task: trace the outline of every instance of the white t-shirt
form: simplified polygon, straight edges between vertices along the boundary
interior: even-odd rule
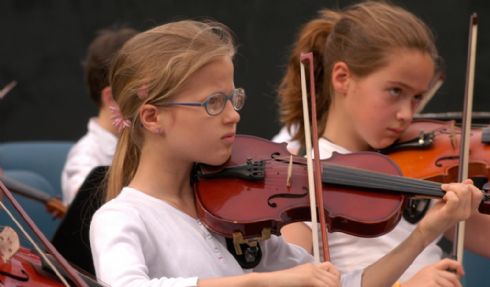
[[[297,141],[293,141],[291,140],[292,138],[291,134],[297,133],[296,132],[299,126],[295,125],[291,127],[291,133],[286,126],[283,126],[279,132],[279,133],[275,135],[272,139],[273,142],[280,143],[287,143],[287,149],[293,154],[297,154],[300,148],[300,143]]]
[[[198,219],[193,218],[161,200],[129,187],[125,187],[117,197],[105,204],[94,214],[90,229],[90,242],[97,278],[113,287],[175,286],[196,286],[198,278],[220,277],[243,274],[251,271],[262,272],[280,270],[312,261],[312,257],[300,247],[287,243],[280,237],[274,236],[260,243],[263,253],[261,262],[252,270],[245,270],[241,268],[232,255],[228,252],[224,238],[208,231]],[[360,286],[361,272],[357,271],[342,277],[343,286]]]
[[[354,270],[365,268],[379,259],[388,253],[397,246],[410,235],[417,225],[407,222],[403,217],[395,228],[387,234],[373,238],[363,238],[354,236],[339,232],[328,233],[330,257],[331,262],[342,272],[350,272]],[[442,249],[436,244],[442,236],[440,236],[426,247],[423,251],[403,274],[399,280],[403,281],[410,278],[422,268],[439,261],[442,257]],[[321,159],[329,159],[334,151],[343,154],[351,153],[343,147],[334,144],[323,138],[319,138],[319,150]],[[281,141],[287,141],[288,135],[287,130],[282,130]],[[291,139],[291,134],[288,138]]]
[[[68,206],[75,197],[80,187],[88,175],[95,167],[111,165],[117,142],[117,137],[99,125],[96,118],[91,118],[88,123],[88,132],[71,148],[61,175],[63,203]]]

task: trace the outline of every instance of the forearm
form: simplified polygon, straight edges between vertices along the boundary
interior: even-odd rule
[[[472,216],[466,221],[465,230],[465,248],[475,253],[485,257],[490,258],[490,248],[488,248],[488,238],[490,238],[490,215],[482,214],[477,213]]]
[[[363,273],[362,284],[363,287],[368,287],[391,286],[395,283],[418,255],[425,247],[428,243],[418,228],[413,231],[410,236],[390,252],[380,259],[366,268]]]
[[[242,275],[225,277],[218,278],[200,279],[199,278],[197,286],[200,287],[227,287],[231,286],[238,287],[244,286],[245,287],[255,287],[270,286],[269,282],[271,277],[272,273],[250,273]]]

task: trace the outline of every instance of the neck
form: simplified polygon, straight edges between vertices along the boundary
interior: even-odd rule
[[[344,148],[352,152],[356,152],[368,150],[370,149],[368,145],[362,140],[356,132],[355,128],[352,124],[352,119],[349,118],[348,114],[341,109],[333,102],[332,103],[328,115],[325,130],[322,136],[327,139],[331,142]]]
[[[192,163],[178,162],[166,153],[165,154],[147,151],[151,148],[142,148],[141,159],[134,177],[129,185],[153,197],[163,200],[183,212],[193,217],[196,217],[193,189],[190,182],[192,167]],[[163,147],[157,148],[152,146],[151,150],[160,149],[164,149]]]

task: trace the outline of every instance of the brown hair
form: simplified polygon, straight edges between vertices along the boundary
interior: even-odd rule
[[[235,53],[235,48],[233,38],[229,29],[220,23],[186,20],[162,25],[136,35],[123,46],[113,63],[110,74],[110,82],[114,98],[119,107],[123,117],[132,121],[131,127],[123,129],[120,136],[108,177],[108,186],[106,200],[113,198],[130,182],[134,175],[140,158],[140,152],[144,139],[142,135],[142,129],[138,116],[139,107],[143,104],[158,104],[179,93],[187,79],[199,69],[220,57],[226,56],[233,57]],[[145,97],[140,97],[142,89]]]
[[[87,50],[87,54],[83,63],[85,81],[91,98],[100,108],[101,104],[101,93],[103,89],[109,85],[109,81],[108,76],[111,62],[118,51],[128,39],[137,34],[137,31],[131,28],[127,28],[123,27],[119,28],[114,27],[98,31],[95,39],[90,44]]]
[[[318,130],[319,136],[323,134],[325,126],[332,95],[331,80],[331,72],[335,63],[341,61],[346,62],[352,74],[360,77],[364,77],[386,65],[389,53],[400,48],[413,49],[427,53],[431,56],[436,65],[440,60],[434,42],[434,38],[429,28],[416,16],[400,7],[381,2],[368,1],[347,7],[343,10],[321,10],[318,17],[305,24],[301,30],[291,53],[285,75],[278,88],[280,121],[290,129],[297,124],[299,128],[293,136],[293,140],[298,140],[304,147],[304,132],[301,93],[300,71],[299,57],[302,52],[312,52],[315,60],[315,66],[314,73],[315,81]]]

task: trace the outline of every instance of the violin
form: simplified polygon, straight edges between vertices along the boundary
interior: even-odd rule
[[[34,245],[39,253],[34,253],[28,249],[20,247],[18,236],[12,228],[4,226],[0,233],[0,286],[10,287],[19,286],[31,287],[46,286],[77,286],[81,287],[92,286],[103,286],[92,278],[75,270],[55,249],[52,245],[43,235],[2,182],[0,180],[0,191],[10,202],[31,229],[47,250],[51,253],[46,255],[29,236],[28,238]],[[4,210],[14,219],[11,213],[1,201],[0,204]],[[23,230],[17,221],[13,221]],[[24,230],[24,235],[28,235]]]
[[[445,183],[457,181],[460,158],[459,152],[461,139],[461,129],[452,121],[424,120],[415,120],[402,135],[400,139],[393,145],[381,151],[390,157],[400,168],[404,176]],[[490,127],[483,128],[472,128],[470,132],[470,147],[469,158],[468,177],[473,179],[475,183],[480,182],[486,183],[490,178]],[[479,208],[479,212],[486,213],[490,210],[490,206],[483,201]]]
[[[279,235],[281,227],[293,222],[310,220],[307,173],[305,158],[291,155],[284,144],[275,143],[256,137],[244,135],[237,135],[230,159],[223,165],[218,167],[201,165],[196,169],[194,183],[197,210],[200,220],[211,230],[221,235],[238,241],[264,239],[273,234]],[[399,221],[408,196],[440,197],[444,195],[439,183],[403,177],[400,169],[393,160],[382,154],[375,152],[360,152],[345,155],[334,153],[332,157],[321,161],[322,187],[327,226],[330,232],[339,231],[361,237],[375,237],[386,233],[393,229]],[[485,196],[485,201],[489,201],[489,196]]]

